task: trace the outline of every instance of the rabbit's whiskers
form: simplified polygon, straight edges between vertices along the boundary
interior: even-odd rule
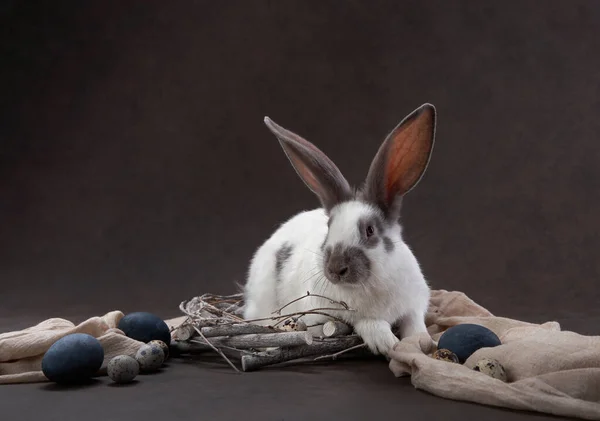
[[[312,250],[305,248],[305,250],[318,256],[324,258],[324,255],[321,253],[316,252]]]

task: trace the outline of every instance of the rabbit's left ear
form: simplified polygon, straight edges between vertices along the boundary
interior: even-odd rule
[[[367,177],[365,185],[365,197],[382,209],[386,217],[396,218],[402,197],[418,184],[428,165],[434,144],[436,123],[436,111],[434,106],[426,103],[409,114],[385,139],[372,162]]]
[[[352,199],[353,195],[351,187],[338,168],[323,152],[310,142],[273,122],[269,117],[264,117],[265,124],[277,138],[284,151],[297,173],[311,191],[317,195],[326,211],[328,212],[336,205],[344,201]]]

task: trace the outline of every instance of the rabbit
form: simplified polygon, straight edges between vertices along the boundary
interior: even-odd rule
[[[430,288],[412,251],[403,240],[400,213],[403,197],[418,184],[429,164],[436,133],[436,108],[426,102],[405,117],[383,141],[373,159],[364,182],[360,188],[351,187],[338,168],[323,152],[310,142],[265,117],[263,122],[275,136],[297,174],[320,201],[321,207],[300,212],[281,224],[252,256],[243,290],[244,298],[243,318],[264,325],[274,325],[274,320],[258,320],[272,317],[278,309],[296,299],[306,296],[286,307],[282,314],[305,311],[317,308],[337,309],[323,311],[348,323],[373,354],[387,356],[401,338],[426,332],[425,315],[429,305]],[[314,335],[319,335],[319,325],[330,319],[325,315],[308,314],[302,317]],[[347,309],[315,294],[347,304]]]

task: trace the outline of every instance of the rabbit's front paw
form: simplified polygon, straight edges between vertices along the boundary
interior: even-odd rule
[[[392,332],[390,324],[382,320],[364,320],[355,324],[355,330],[371,351],[375,354],[380,354],[387,356],[394,346],[399,340]]]

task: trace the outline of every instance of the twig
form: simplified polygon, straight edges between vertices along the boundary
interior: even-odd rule
[[[218,348],[224,345],[240,349],[250,349],[276,347],[292,347],[302,345],[311,345],[313,341],[313,337],[309,332],[303,331],[297,332],[280,332],[282,333],[253,334],[230,336],[212,337],[210,340],[205,337],[204,338],[210,345]],[[190,342],[197,342],[193,338]]]
[[[224,355],[224,353],[209,342],[208,340],[202,333],[199,328],[194,327],[194,328],[199,335],[200,336],[204,339],[208,345],[224,359],[225,359],[230,366],[238,373],[240,373],[239,369],[230,361],[228,357]]]
[[[324,307],[322,308],[318,308],[307,311],[303,311],[286,314],[284,315],[246,320],[244,322],[251,323],[259,321],[274,320],[286,319],[293,316],[302,315],[314,314],[323,315],[342,322],[344,321],[340,318],[323,312],[329,310],[338,311],[341,309]],[[356,311],[351,309],[350,309],[347,311]]]
[[[366,344],[365,343],[361,343],[338,352],[336,352],[332,354],[319,356],[314,359],[315,361],[327,358],[330,358],[334,360],[339,356],[343,354],[357,349],[366,348]]]
[[[209,352],[213,353],[213,349],[209,345],[200,342],[182,341],[171,341],[171,347],[179,356],[184,355],[201,355]],[[232,347],[223,346],[220,348],[224,355],[234,360],[240,360],[242,355],[249,352],[249,351],[237,349]]]
[[[172,338],[183,341],[190,339],[194,334],[194,325],[189,322],[184,322],[173,330],[171,333]]]
[[[204,353],[208,351],[212,351],[214,349],[211,346],[205,343],[201,343],[188,341],[173,340],[170,346],[177,351],[177,354],[195,354]]]
[[[326,340],[315,341],[311,346],[301,346],[290,348],[282,348],[276,351],[242,355],[242,371],[254,371],[266,366],[277,364],[302,358],[309,357],[338,352],[363,342],[361,338],[355,335]]]
[[[201,328],[201,332],[208,338],[222,336],[230,336],[251,334],[264,333],[276,333],[281,331],[272,327],[246,323],[240,323],[238,324],[231,324],[203,327]]]
[[[345,302],[341,301],[337,301],[319,294],[311,294],[310,291],[307,291],[306,295],[300,297],[293,300],[277,310],[273,311],[272,314],[274,314],[281,315],[281,311],[292,304],[308,297],[311,296],[322,298],[329,301],[332,304],[337,304],[341,305],[344,309],[349,310],[351,309],[349,307]]]
[[[342,336],[347,335],[352,333],[353,328],[346,324],[347,323],[342,323],[338,321],[327,321],[323,326],[322,330],[325,337],[331,337]]]

